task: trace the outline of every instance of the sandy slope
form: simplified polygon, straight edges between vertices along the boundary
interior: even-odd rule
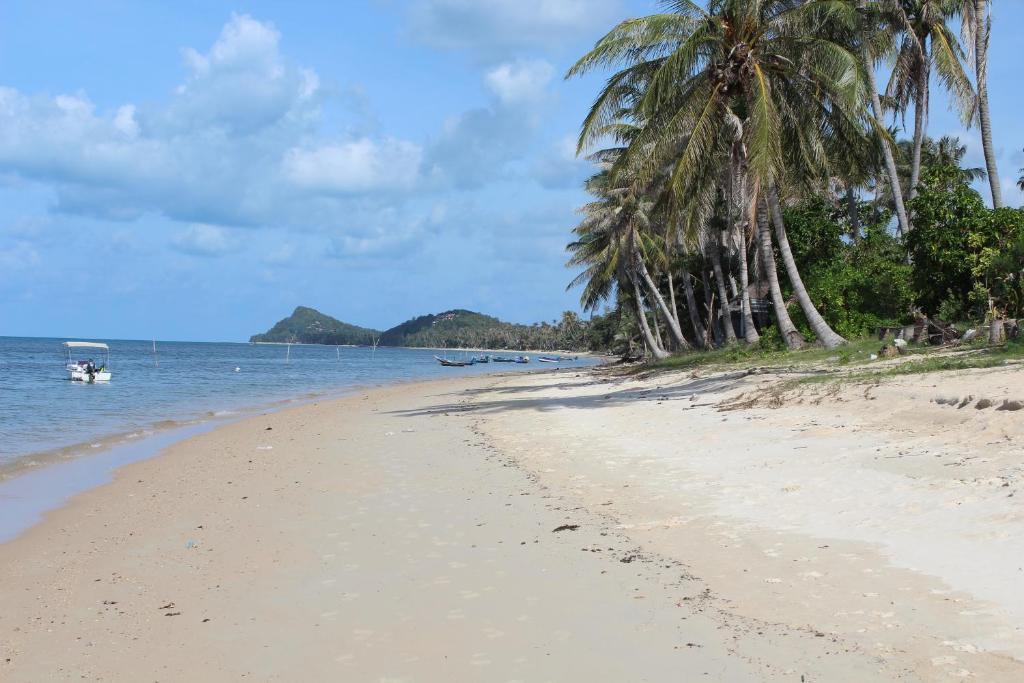
[[[939,406],[929,399],[959,392],[1011,396],[1021,377],[1017,371],[923,380],[788,399],[783,408],[721,412],[714,404],[775,379],[764,376],[671,377],[622,381],[597,373],[565,371],[527,376],[484,377],[400,386],[242,421],[183,442],[156,459],[123,468],[114,483],[80,496],[19,539],[0,547],[0,681],[82,680],[621,681],[714,680],[723,681],[1020,680],[1024,618],[1020,584],[1024,532],[1016,490],[1021,476],[1020,413]]]
[[[762,375],[663,376],[646,382],[584,375],[535,376],[514,381],[476,397],[472,407],[486,435],[555,491],[587,507],[602,505],[637,545],[683,562],[738,614],[796,627],[808,626],[923,679],[1024,680],[1024,490],[1024,413],[976,408],[978,397],[1024,399],[1020,368],[902,378],[879,386],[807,389],[785,396],[781,407],[722,410],[733,398],[765,397],[780,378]],[[933,398],[975,398],[962,408],[934,403]]]
[[[409,385],[247,420],[183,442],[156,459],[125,467],[113,483],[80,496],[22,537],[0,548],[0,679],[6,681],[93,680],[221,681],[226,680],[472,681],[513,680],[533,681],[790,680],[802,672],[811,680],[837,680],[838,672],[857,672],[858,680],[885,679],[877,662],[805,630],[760,624],[726,614],[685,566],[643,552],[603,514],[569,507],[482,440],[462,413],[432,409],[478,392],[495,378]],[[579,524],[579,530],[552,531],[562,524]]]

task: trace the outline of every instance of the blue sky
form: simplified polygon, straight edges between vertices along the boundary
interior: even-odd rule
[[[42,2],[0,4],[0,334],[243,341],[303,303],[359,325],[386,327],[418,314],[465,306],[521,323],[551,318],[575,306],[579,292],[566,292],[565,250],[588,165],[573,158],[574,136],[601,77],[563,82],[567,66],[617,20],[654,11],[656,3],[634,0],[386,0],[288,3],[201,0],[161,3],[115,2]],[[1004,183],[1011,187],[1024,160],[1015,117],[1024,104],[1014,57],[1015,28],[1024,20],[1024,6],[997,2],[990,71],[994,125]],[[969,147],[969,161],[981,166],[980,144],[937,95],[933,101],[931,134],[958,134]],[[1019,206],[1021,194],[1010,188],[1008,201]]]

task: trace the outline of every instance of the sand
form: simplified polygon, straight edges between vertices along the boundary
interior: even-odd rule
[[[1024,674],[1024,598],[1019,588],[1024,560],[1020,444],[1022,412],[964,409],[932,402],[955,394],[1017,399],[1018,369],[911,378],[869,389],[863,386],[785,397],[780,406],[721,410],[739,394],[763,396],[778,377],[742,374],[622,379],[603,372],[561,371],[530,375],[486,376],[402,385],[250,418],[176,444],[155,458],[121,468],[113,482],[82,494],[0,549],[0,680],[292,681],[297,680],[406,681],[755,681],[1022,680]]]

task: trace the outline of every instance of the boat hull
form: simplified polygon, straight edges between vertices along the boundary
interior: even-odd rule
[[[98,371],[91,375],[83,370],[75,369],[69,371],[69,380],[76,382],[92,383],[109,382],[111,379],[111,373],[108,371]]]

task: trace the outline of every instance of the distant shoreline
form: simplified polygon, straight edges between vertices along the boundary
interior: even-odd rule
[[[602,358],[611,357],[612,355],[599,353],[591,351],[574,351],[562,349],[549,350],[533,349],[516,349],[506,348],[502,349],[471,347],[402,346],[380,345],[373,347],[372,345],[328,344],[297,342],[274,342],[260,341],[258,342],[245,342],[254,345],[301,346],[335,348],[353,348],[380,349],[384,348],[391,349],[420,350],[458,352],[534,354],[539,355],[547,355],[584,356],[595,358]]]

